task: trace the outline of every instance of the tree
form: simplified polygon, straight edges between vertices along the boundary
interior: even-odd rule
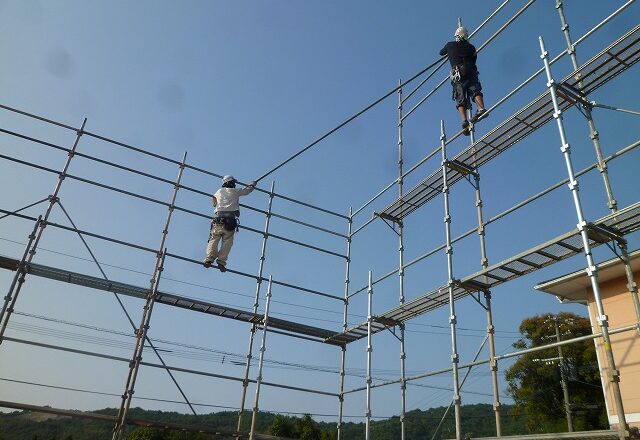
[[[302,418],[296,419],[295,432],[296,430],[296,438],[299,438],[301,440],[320,440],[321,432],[316,422],[312,418],[309,414],[305,414]]]
[[[293,422],[291,418],[277,414],[274,418],[271,424],[268,429],[268,434],[281,437],[292,438],[294,430]]]
[[[126,436],[126,440],[167,440],[167,432],[164,430],[146,427],[136,429]]]
[[[608,428],[606,413],[595,349],[593,341],[589,340],[562,346],[564,360],[560,361],[557,348],[552,348],[523,355],[506,371],[506,378],[509,384],[508,391],[516,403],[515,412],[526,416],[528,429],[532,432],[561,432],[567,430],[564,396],[561,384],[561,368],[565,374],[569,398],[569,404],[575,431]],[[556,341],[556,324],[563,340],[585,335],[591,334],[590,320],[571,313],[560,313],[556,315],[540,315],[524,319],[519,328],[522,337],[512,345],[517,349],[524,349],[548,344]]]
[[[333,440],[334,436],[331,430],[322,430],[317,422],[309,414],[305,414],[302,418],[294,417],[289,417],[281,415],[276,415],[268,429],[268,433],[271,435],[294,439],[307,440]]]

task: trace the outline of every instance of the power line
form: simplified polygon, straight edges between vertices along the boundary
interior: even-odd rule
[[[187,359],[243,366],[246,361],[246,355],[232,352],[161,339],[153,338],[153,342],[164,344],[168,346],[186,348],[187,350],[168,349],[163,347],[158,348],[169,356]],[[126,350],[131,350],[132,342],[109,339],[82,334],[20,322],[14,320],[8,326],[14,330],[84,343]],[[131,338],[136,335],[125,332],[69,321],[23,312],[15,311],[14,314],[40,320]],[[335,367],[312,364],[294,363],[271,359],[265,359],[265,364],[271,369],[288,369],[321,372],[339,374],[339,369]],[[352,377],[362,378],[366,375],[364,369],[356,368],[346,368],[345,374]],[[374,374],[385,376],[395,376],[397,371],[389,369],[376,369]],[[485,372],[478,371],[473,373],[482,376]],[[430,388],[438,388],[421,384],[416,385]],[[409,371],[411,375],[420,371]]]

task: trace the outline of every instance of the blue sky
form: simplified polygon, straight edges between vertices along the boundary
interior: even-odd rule
[[[179,160],[185,150],[190,164],[250,182],[434,60],[455,29],[458,16],[472,30],[500,4],[462,0],[454,3],[409,1],[241,2],[164,2],[0,1],[0,51],[5,61],[0,76],[1,103],[78,127],[86,116],[88,130]],[[393,96],[260,183],[267,190],[274,179],[277,192],[345,214],[362,205],[397,176],[397,98]],[[112,295],[27,277],[8,335],[129,357],[131,337],[46,320],[42,317],[122,332],[131,330]],[[157,306],[149,333],[166,352],[168,364],[240,377],[244,369],[227,360],[246,353],[249,329],[245,324]],[[552,56],[565,49],[559,19],[551,2],[537,2],[480,54],[478,64],[488,106],[541,67],[537,35],[543,35]],[[481,169],[486,219],[566,177],[555,124],[547,125]],[[67,179],[59,196],[79,228],[157,248],[166,209]],[[0,378],[121,394],[127,365],[5,342],[1,349]],[[570,192],[565,187],[486,229],[489,261],[494,263],[576,227]],[[538,282],[582,267],[585,259],[579,256],[494,290],[497,352],[509,352],[523,317],[562,310],[586,314],[580,306],[560,306],[556,300],[531,289]],[[281,362],[339,369],[339,349],[269,334],[265,380],[338,392],[338,375],[298,369]],[[345,260],[270,239],[264,275],[339,295],[343,295]],[[169,259],[160,289],[240,308],[252,308],[255,282]],[[405,164],[410,167],[438,145],[439,119],[444,119],[449,135],[458,131],[459,123],[447,84],[407,120],[404,127]],[[407,332],[407,370],[412,374],[449,366],[448,312],[444,308],[412,321]],[[369,269],[378,277],[398,266],[397,237],[379,220],[353,239],[352,289],[364,286]],[[280,288],[274,290],[273,316],[337,330],[343,317],[339,302]],[[0,207],[18,209],[51,193],[57,177],[3,160],[0,164]],[[0,399],[67,408],[92,409],[118,405],[120,398],[41,388],[3,381]],[[441,244],[444,239],[443,200],[440,196],[407,218],[405,232],[406,262]],[[146,286],[154,256],[90,239],[90,245],[112,279]],[[98,276],[81,242],[71,234],[48,227],[35,261]],[[70,173],[167,201],[173,188],[74,157]],[[337,399],[264,387],[260,407],[266,410],[337,414]],[[175,213],[167,245],[170,252],[202,259],[208,231],[207,220]],[[193,402],[236,407],[240,399],[240,384],[180,374],[176,376]],[[83,137],[78,150],[170,179],[177,175],[177,167]],[[637,140],[635,117],[597,109],[595,113],[605,156]],[[446,282],[445,254],[439,253],[406,271],[406,295],[409,300]],[[458,303],[461,360],[472,358],[486,327],[484,312],[469,298]],[[577,48],[582,63],[636,24],[639,8],[635,4]],[[73,143],[74,133],[1,111],[0,127],[68,146]],[[575,40],[624,2],[590,2],[588,9],[575,0],[564,5]],[[612,185],[620,208],[637,201],[637,185],[632,184],[640,156],[634,152],[610,165]],[[431,387],[451,387],[451,377],[442,375],[408,388],[408,409],[447,405],[452,392]],[[60,169],[65,155],[2,134],[1,153]],[[597,91],[591,99],[628,108],[638,105],[640,91],[629,85],[639,74],[633,69]],[[473,189],[463,181],[452,188],[451,199],[454,237],[475,226]],[[565,118],[577,170],[596,160],[583,117],[573,109]],[[229,266],[245,272],[256,273],[262,237],[245,230],[237,235]],[[374,337],[374,376],[398,377],[398,343],[391,333]],[[480,136],[545,90],[545,80],[541,76],[478,125]],[[345,240],[273,219],[272,231],[344,254]],[[135,396],[181,400],[165,372],[142,368]],[[32,225],[22,220],[0,219],[1,254],[19,258]],[[273,211],[346,234],[346,221],[276,199]],[[600,177],[594,172],[580,181],[586,216],[593,220],[608,213]],[[479,248],[475,234],[454,247],[454,273],[459,278],[480,269]],[[347,389],[364,386],[365,342],[349,345]],[[373,392],[373,416],[399,414],[400,390],[393,385]],[[463,403],[491,401],[487,368],[471,374]],[[374,313],[382,313],[398,303],[397,276],[375,286]],[[513,1],[472,40],[478,46],[522,6]],[[208,198],[180,191],[177,204],[201,212],[211,212]],[[357,228],[396,197],[395,188],[354,219]],[[213,192],[219,181],[187,171],[183,183]],[[358,295],[350,306],[349,323],[360,323],[366,313],[366,295]],[[363,418],[364,393],[346,398],[345,414]],[[408,189],[439,166],[438,156],[405,180]],[[186,411],[185,405],[135,400],[135,406]],[[265,219],[245,209],[241,223],[261,230]],[[261,209],[267,208],[267,196],[254,192],[244,202]],[[136,324],[142,311],[141,301],[123,299]],[[445,75],[441,71],[408,103],[411,107]],[[571,70],[567,58],[554,65],[554,75],[559,79]],[[459,139],[449,146],[451,156],[466,147],[467,139]],[[606,248],[596,250],[598,261],[611,258]],[[0,272],[0,282],[8,287],[12,273]],[[61,211],[55,210],[52,221],[65,223]],[[27,212],[35,217],[45,209],[41,205]],[[631,237],[630,249],[638,246],[638,237]]]

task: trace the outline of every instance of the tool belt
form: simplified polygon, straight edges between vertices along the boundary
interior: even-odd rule
[[[239,221],[237,217],[240,213],[237,211],[223,211],[216,213],[216,217],[212,218],[211,226],[213,227],[214,224],[218,224],[223,225],[224,229],[228,231],[238,231],[239,227]]]

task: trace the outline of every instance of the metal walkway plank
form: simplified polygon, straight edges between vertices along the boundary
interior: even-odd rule
[[[32,263],[27,266],[27,274],[99,290],[112,292],[142,299],[146,298],[149,290],[146,288],[108,280],[53,267]],[[201,300],[184,297],[169,293],[158,291],[156,299],[157,303],[199,312],[253,324],[262,323],[263,315],[247,311],[219,305]],[[315,327],[307,325],[270,317],[269,322],[270,327],[315,338],[319,342],[324,342],[332,336],[337,335],[335,331]],[[0,255],[0,268],[16,271],[19,265],[19,260]],[[342,336],[325,342],[335,345],[343,345],[352,341],[349,336]]]
[[[553,109],[548,90],[537,98],[479,139],[452,159],[475,169],[489,161],[553,119]],[[640,25],[636,25],[633,29],[606,48],[565,78],[562,83],[577,89],[578,75],[583,84],[583,93],[589,94],[632,66],[640,60]],[[398,199],[380,212],[402,220],[442,192],[442,172],[438,169]],[[447,173],[449,186],[455,183],[464,177],[459,171],[448,169]],[[574,104],[569,100],[559,97],[560,109],[565,110]]]
[[[489,289],[533,272],[562,260],[582,253],[583,249],[581,236],[578,230],[573,230],[498,263],[490,266],[483,270],[463,278],[456,283],[453,288],[454,299],[458,300],[469,295],[475,291],[468,286],[483,286]],[[448,304],[448,286],[442,286],[390,310],[378,317],[382,319],[398,322],[404,322]],[[640,201],[622,210],[610,214],[592,223],[615,228],[623,236],[640,230]],[[342,333],[331,337],[347,336],[354,339],[360,339],[367,336],[367,321]],[[591,247],[600,246],[602,242],[590,240]],[[372,329],[372,333],[376,333],[388,327],[380,329],[376,328]]]

